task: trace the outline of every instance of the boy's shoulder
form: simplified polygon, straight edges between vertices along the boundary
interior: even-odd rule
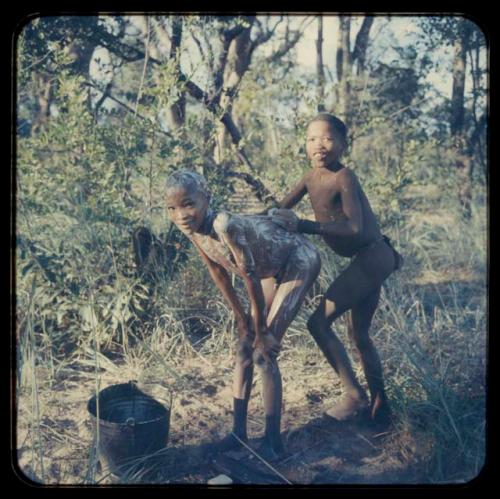
[[[352,169],[348,167],[345,167],[336,173],[336,180],[340,183],[347,183],[358,182],[358,179],[355,173]]]
[[[235,228],[241,225],[241,217],[238,216],[226,211],[220,211],[216,216],[213,223],[214,230],[218,233],[226,234],[230,232]]]
[[[222,211],[218,212],[214,220],[213,225],[215,231],[219,233],[220,232],[226,232],[230,222],[231,216],[230,212],[225,211]]]
[[[354,171],[349,167],[348,166],[344,166],[343,168],[339,170],[337,174],[339,178],[344,177],[354,177],[356,176]]]
[[[314,169],[310,169],[304,173],[301,179],[302,184],[303,183],[307,183],[310,179],[314,178]]]

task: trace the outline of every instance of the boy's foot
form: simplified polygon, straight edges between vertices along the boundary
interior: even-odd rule
[[[266,439],[263,439],[262,443],[255,449],[256,454],[263,459],[268,462],[275,462],[279,461],[285,457],[286,455],[284,447],[281,442],[277,444],[273,445]]]
[[[233,433],[230,433],[219,441],[215,442],[213,445],[213,449],[217,452],[224,452],[241,448],[242,444],[235,437]],[[248,441],[248,437],[244,436],[237,435],[239,439],[245,443],[249,442]]]
[[[340,401],[331,408],[325,411],[326,415],[340,421],[345,421],[355,417],[369,408],[368,400],[364,397],[355,397],[345,394]]]
[[[374,429],[378,431],[382,432],[386,431],[390,429],[394,422],[394,417],[392,412],[387,402],[375,409],[374,411],[372,407],[372,410],[370,420],[370,425]]]
[[[372,427],[381,431],[383,431],[389,428],[393,422],[393,415],[386,397],[383,395],[377,394],[374,398],[371,405],[370,412],[370,422]]]

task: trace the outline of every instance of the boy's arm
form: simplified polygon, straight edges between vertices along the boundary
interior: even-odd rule
[[[219,234],[233,255],[236,264],[241,271],[248,293],[256,338],[256,342],[260,340],[262,335],[267,329],[265,311],[265,300],[260,279],[256,274],[255,262],[247,242],[243,227],[235,223],[229,223]]]
[[[258,213],[258,215],[264,215],[268,214],[271,209],[289,209],[296,205],[303,197],[307,193],[306,180],[306,176],[304,176],[292,189],[290,193],[284,198],[273,205]]]
[[[347,169],[338,179],[342,206],[342,210],[345,216],[345,220],[335,221],[323,223],[306,220],[299,220],[297,224],[297,231],[301,233],[318,234],[325,236],[353,236],[362,232],[363,226],[362,208],[359,196],[359,192],[360,186],[354,173]]]
[[[303,197],[307,193],[306,180],[306,176],[304,176],[292,189],[289,194],[278,203],[278,207],[281,208],[289,209],[296,205]]]
[[[230,306],[234,314],[239,335],[242,336],[248,333],[248,329],[247,316],[241,303],[237,296],[228,273],[222,266],[210,260],[194,240],[192,241],[198,250],[202,259],[205,263],[214,282]]]

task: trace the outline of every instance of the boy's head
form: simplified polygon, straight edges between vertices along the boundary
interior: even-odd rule
[[[347,129],[344,123],[340,119],[329,113],[321,113],[316,116],[308,123],[306,135],[306,150],[308,158],[310,159],[314,166],[324,167],[338,160],[347,147]]]
[[[175,172],[168,177],[166,184],[166,201],[168,214],[173,223],[184,233],[189,236],[198,230],[204,221],[210,202],[210,193],[206,181],[203,176],[191,171],[182,170]]]

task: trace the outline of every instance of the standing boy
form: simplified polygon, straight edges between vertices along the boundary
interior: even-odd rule
[[[308,321],[308,327],[316,342],[340,378],[344,391],[343,398],[326,413],[338,420],[348,419],[369,407],[371,418],[381,423],[389,422],[390,411],[384,387],[381,362],[368,332],[379,300],[382,284],[392,272],[402,265],[402,257],[392,247],[388,238],[382,235],[367,198],[354,172],[340,163],[340,158],[347,145],[347,131],[343,122],[331,114],[321,113],[308,124],[306,139],[306,152],[312,167],[292,190],[279,204],[280,209],[270,211],[276,221],[288,230],[321,235],[328,246],[339,255],[351,258],[349,266],[338,276],[325,293],[319,305]],[[348,310],[348,332],[359,353],[370,394],[370,401],[354,375],[346,350],[331,328],[331,324]],[[307,192],[317,221],[300,220],[288,209],[296,205]]]

